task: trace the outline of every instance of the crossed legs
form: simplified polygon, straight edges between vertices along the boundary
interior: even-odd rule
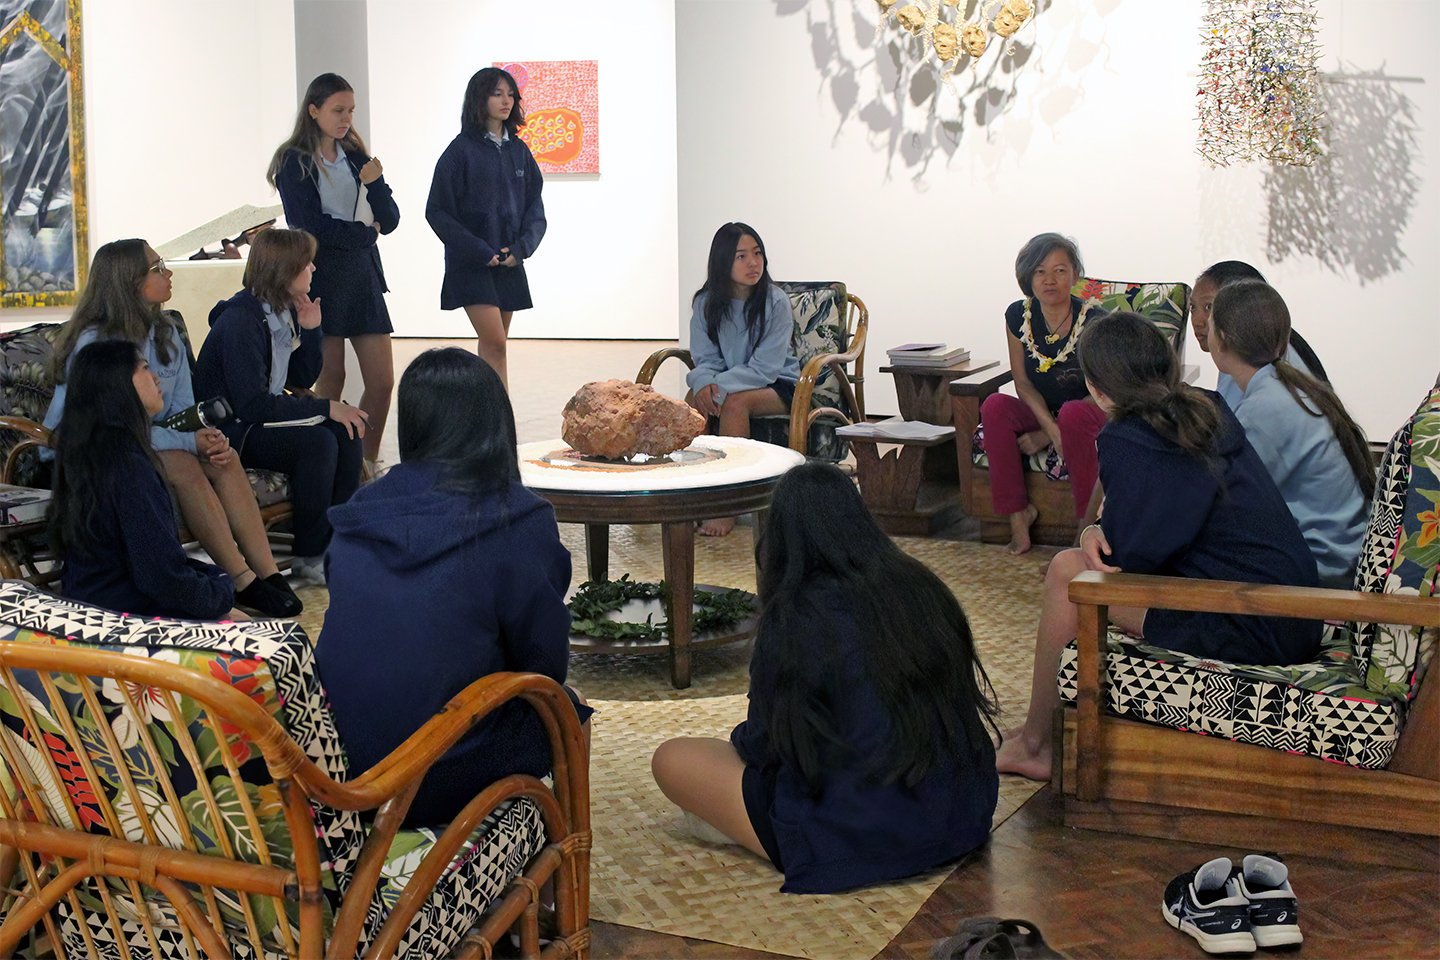
[[[741,781],[746,767],[729,741],[713,738],[675,738],[662,743],[652,757],[652,775],[665,796],[684,811],[700,818],[740,845],[768,861],[769,857],[758,839],[745,807]]]
[[[720,407],[718,435],[747,438],[750,434],[750,417],[757,416],[788,414],[790,409],[773,388],[766,387],[736,392],[728,394]],[[724,536],[729,534],[735,526],[735,517],[724,517],[706,520],[699,526],[699,532],[705,536]],[[687,393],[686,402],[699,410],[694,393]]]
[[[1059,702],[1056,678],[1063,649],[1076,634],[1078,617],[1077,608],[1068,598],[1068,584],[1079,573],[1087,569],[1083,551],[1072,548],[1060,552],[1052,560],[1047,571],[1035,650],[1030,705],[1024,724],[1006,731],[996,758],[997,769],[1003,773],[1014,773],[1035,780],[1050,780],[1052,757],[1051,725],[1053,713]],[[1131,607],[1109,607],[1109,621],[1132,634],[1140,635],[1146,609]]]

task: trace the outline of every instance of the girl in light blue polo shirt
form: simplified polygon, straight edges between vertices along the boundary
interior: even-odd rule
[[[1375,474],[1366,438],[1330,387],[1293,365],[1285,358],[1290,332],[1290,315],[1281,295],[1261,280],[1246,280],[1222,287],[1215,299],[1211,319],[1210,352],[1220,370],[1233,378],[1239,397],[1230,401],[1236,416],[1282,494],[1316,560],[1322,586],[1351,588],[1375,485]]]

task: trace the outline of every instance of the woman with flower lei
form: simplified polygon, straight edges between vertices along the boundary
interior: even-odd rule
[[[1075,241],[1055,233],[1045,233],[1028,240],[1016,258],[1016,279],[1025,296],[1006,310],[1009,356],[1016,396],[996,393],[986,399],[981,408],[983,443],[988,460],[994,511],[1009,517],[1012,538],[1008,549],[1017,554],[1030,550],[1030,528],[1039,513],[1028,501],[1021,459],[1051,448],[1069,470],[1077,518],[1088,523],[1091,498],[1098,475],[1096,439],[1106,417],[1088,395],[1075,353],[1086,322],[1097,313],[1098,301],[1083,301],[1069,293],[1084,270]]]

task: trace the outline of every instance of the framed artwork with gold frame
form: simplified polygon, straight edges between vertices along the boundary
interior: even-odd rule
[[[85,279],[88,251],[81,38],[81,0],[0,0],[0,308],[71,305]]]

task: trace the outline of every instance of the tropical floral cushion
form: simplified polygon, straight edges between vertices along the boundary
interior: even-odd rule
[[[75,684],[53,686],[53,697],[34,674],[17,671],[18,690],[0,685],[0,731],[9,755],[23,758],[47,788],[42,801],[49,820],[78,829],[108,833],[106,808],[114,810],[126,838],[144,842],[147,829],[161,844],[223,855],[227,848],[244,861],[290,865],[292,853],[277,790],[255,745],[228,723],[208,724],[197,703],[148,688],[104,682],[89,700]],[[179,665],[232,684],[276,718],[317,766],[336,779],[346,779],[348,764],[315,669],[312,646],[299,627],[287,621],[257,621],[239,624],[194,623],[123,616],[51,597],[21,581],[0,582],[0,640],[104,649]],[[543,832],[535,805],[523,799],[496,811],[469,839],[406,934],[402,948],[447,953],[503,887],[543,845]],[[312,804],[326,889],[335,897],[346,888],[367,831],[359,815]],[[367,916],[362,949],[376,933],[419,861],[437,840],[434,830],[401,831],[392,845]],[[279,922],[287,906],[265,898],[232,896],[218,904],[238,955],[250,955],[243,932],[253,929],[269,952],[282,952],[296,924]],[[66,945],[83,956],[86,933],[105,957],[122,955],[98,905],[99,887],[91,883],[80,896],[81,916],[65,901],[57,908]],[[185,955],[169,905],[147,899],[144,908],[176,932],[175,942],[161,944],[161,954]],[[139,922],[122,929],[131,957],[154,955]],[[128,886],[113,879],[104,894],[136,918],[139,909]],[[138,788],[144,810],[134,812],[122,781],[127,776]],[[246,826],[252,817],[259,826],[265,848],[257,849]],[[186,816],[177,819],[162,798],[173,792]],[[111,720],[102,727],[91,702]],[[39,736],[22,732],[32,717]],[[54,760],[59,779],[51,774],[46,755]],[[116,732],[114,743],[104,734],[107,726]]]
[[[776,282],[790,298],[795,318],[795,331],[792,344],[802,369],[815,356],[844,352],[849,344],[847,292],[843,282]],[[838,461],[845,457],[849,446],[834,432],[839,423],[822,418],[810,426],[807,454],[813,458]],[[752,418],[752,438],[782,446],[789,444],[789,415]],[[812,396],[812,408],[833,407],[844,409],[843,396],[838,379],[831,368],[826,368],[818,380]]]
[[[1072,287],[1071,294],[1084,300],[1098,299],[1105,312],[1132,311],[1148,318],[1162,331],[1175,349],[1178,356],[1183,357],[1185,344],[1183,334],[1188,316],[1191,288],[1186,283],[1137,283],[1089,278],[1082,278]],[[1068,470],[1051,446],[1022,460],[1022,467],[1057,480],[1068,478]],[[977,428],[972,439],[972,464],[988,468],[988,460],[983,447],[983,428]]]
[[[1435,631],[1363,623],[1327,624],[1320,654],[1312,663],[1288,666],[1239,665],[1194,657],[1142,643],[1113,629],[1108,634],[1104,681],[1108,709],[1119,715],[1372,769],[1386,767],[1396,746],[1406,709],[1435,645]],[[1392,439],[1382,464],[1356,577],[1356,590],[1434,596],[1440,553],[1440,472],[1440,392],[1438,388]],[[1074,702],[1077,692],[1076,651],[1073,642],[1063,653],[1057,680],[1062,700]]]

